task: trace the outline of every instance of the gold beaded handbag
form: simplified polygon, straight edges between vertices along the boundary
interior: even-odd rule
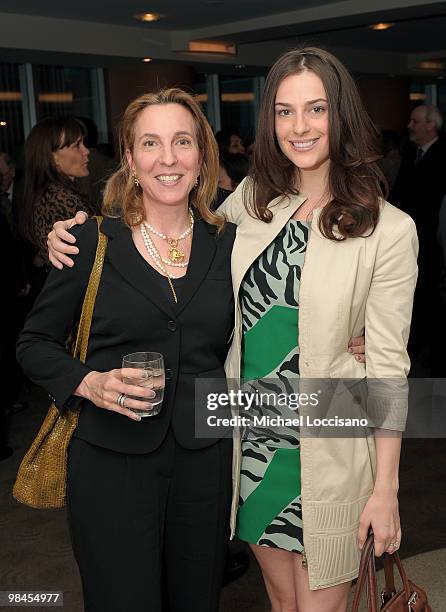
[[[40,509],[47,508],[62,508],[65,504],[67,472],[67,452],[70,441],[78,423],[79,408],[72,410],[68,409],[62,415],[53,403],[52,404],[35,439],[21,462],[13,489],[13,495],[16,500],[31,507]],[[95,258],[84,299],[72,355],[84,363],[86,358],[92,317],[98,288],[101,276],[107,243],[107,236],[99,231],[103,217],[96,217],[98,228],[98,241]]]

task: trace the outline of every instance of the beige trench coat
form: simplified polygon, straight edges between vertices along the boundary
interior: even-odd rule
[[[299,318],[300,376],[308,378],[377,378],[395,379],[396,385],[392,392],[369,397],[369,409],[383,417],[385,429],[404,430],[407,406],[407,379],[410,363],[406,349],[410,326],[414,289],[416,284],[418,243],[415,226],[411,217],[383,200],[379,221],[373,235],[337,242],[324,238],[318,227],[319,208],[314,211],[301,280],[299,300]],[[301,438],[301,483],[304,547],[307,558],[310,588],[317,589],[331,586],[354,579],[358,575],[359,559],[357,537],[360,514],[373,490],[376,467],[376,457],[374,437],[356,438]],[[227,379],[239,379],[242,347],[242,315],[238,297],[241,282],[249,267],[271,242],[305,200],[304,196],[294,196],[284,199],[278,198],[270,203],[274,218],[269,224],[249,216],[243,204],[244,198],[249,198],[249,184],[246,178],[218,210],[238,226],[232,257],[232,277],[236,306],[234,338],[226,362]],[[233,472],[234,492],[232,507],[231,528],[234,534],[239,495],[241,453],[239,434],[235,432]],[[366,365],[358,363],[347,349],[350,338],[365,332],[366,342]]]

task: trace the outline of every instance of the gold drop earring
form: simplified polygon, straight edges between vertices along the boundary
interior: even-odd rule
[[[136,187],[140,187],[140,183],[136,174],[137,173],[133,171],[133,175],[134,183]]]

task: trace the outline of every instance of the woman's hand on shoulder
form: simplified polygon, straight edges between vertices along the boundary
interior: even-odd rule
[[[370,526],[373,529],[374,537],[375,556],[380,556],[385,552],[392,554],[400,547],[402,531],[401,530],[397,493],[392,488],[387,491],[374,491],[367,502],[361,515],[359,524],[358,541],[359,548],[362,549],[367,537]]]
[[[100,408],[116,412],[140,422],[141,417],[129,408],[140,410],[149,410],[152,405],[149,400],[155,397],[154,391],[149,388],[136,385],[127,384],[123,382],[123,377],[130,378],[135,378],[135,369],[123,368],[125,369],[115,369],[104,373],[95,371],[88,373],[84,378],[74,393],[90,401]],[[118,398],[125,396],[118,405]],[[132,399],[136,397],[140,399]]]
[[[88,218],[88,214],[82,210],[76,213],[75,217],[64,221],[58,221],[54,223],[52,231],[48,234],[47,241],[49,259],[53,266],[58,269],[62,269],[64,265],[70,267],[74,266],[74,261],[66,255],[74,255],[78,254],[79,250],[74,244],[77,239],[67,231],[75,226],[84,224]]]

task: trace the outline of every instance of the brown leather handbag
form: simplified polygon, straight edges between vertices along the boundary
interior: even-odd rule
[[[383,555],[385,579],[385,590],[381,592],[381,603],[377,605],[377,594],[375,564],[374,543],[373,532],[368,537],[362,551],[358,578],[352,606],[352,612],[358,612],[361,595],[365,584],[367,592],[367,608],[368,612],[404,612],[433,612],[428,602],[426,592],[408,579],[397,551],[391,555],[387,553]],[[397,566],[402,582],[403,588],[397,592],[395,587],[394,576],[394,562]]]

